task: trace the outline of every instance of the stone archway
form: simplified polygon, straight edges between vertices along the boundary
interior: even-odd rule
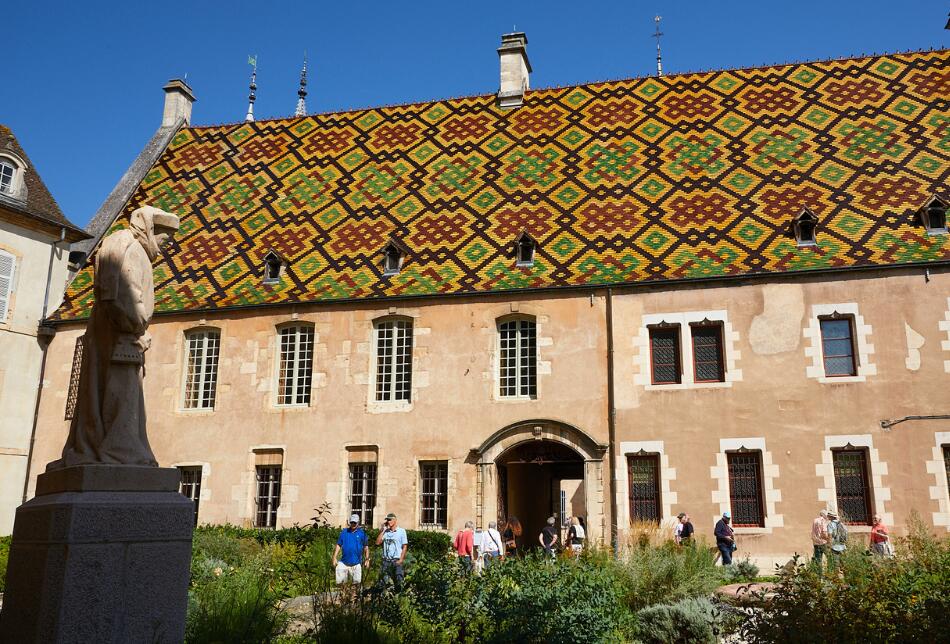
[[[478,447],[471,451],[469,462],[475,463],[477,470],[476,518],[480,526],[487,525],[488,521],[500,519],[501,505],[498,495],[501,489],[498,462],[504,455],[528,448],[534,443],[552,443],[555,450],[566,448],[576,453],[583,481],[584,505],[586,509],[589,537],[591,543],[602,543],[604,535],[608,533],[605,523],[604,500],[604,458],[609,446],[597,442],[582,430],[563,422],[546,419],[535,419],[522,421],[505,427],[493,434]]]

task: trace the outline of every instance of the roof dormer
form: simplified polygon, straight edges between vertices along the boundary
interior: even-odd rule
[[[382,249],[383,259],[383,276],[397,275],[400,271],[404,260],[408,255],[408,248],[395,238],[391,237]]]
[[[818,218],[811,210],[806,207],[793,219],[793,231],[798,247],[813,246],[817,246],[816,231],[818,223]]]
[[[531,235],[525,231],[522,231],[515,240],[514,245],[516,256],[516,266],[527,267],[533,266],[534,262],[535,254],[537,243]]]
[[[919,210],[919,215],[928,235],[936,235],[947,234],[948,230],[947,225],[947,214],[948,204],[944,200],[934,194]]]
[[[282,257],[275,250],[268,250],[263,259],[262,275],[264,284],[277,284],[280,280],[281,274],[286,263]]]

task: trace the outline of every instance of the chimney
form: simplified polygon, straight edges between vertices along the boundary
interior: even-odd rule
[[[196,99],[190,87],[182,79],[171,79],[163,88],[166,93],[165,98],[162,127],[174,127],[180,119],[184,119],[185,126],[190,124],[193,103]]]
[[[524,32],[517,32],[502,35],[502,43],[498,50],[500,61],[500,88],[498,94],[498,105],[503,108],[513,108],[522,105],[524,92],[529,89],[529,76],[532,69],[526,52],[527,38]]]

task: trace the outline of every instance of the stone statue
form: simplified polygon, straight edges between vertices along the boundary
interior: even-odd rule
[[[112,233],[105,238],[95,258],[94,303],[84,338],[83,355],[75,412],[61,459],[48,464],[47,471],[78,465],[109,464],[158,466],[146,436],[146,415],[143,389],[144,353],[149,347],[151,338],[147,331],[154,307],[154,288],[152,262],[178,229],[179,217],[146,205],[132,212],[129,228]]]

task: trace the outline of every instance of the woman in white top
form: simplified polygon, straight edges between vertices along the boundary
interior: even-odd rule
[[[571,518],[571,526],[568,533],[567,541],[570,546],[572,555],[579,556],[583,550],[586,533],[584,527],[580,522],[577,516]]]

